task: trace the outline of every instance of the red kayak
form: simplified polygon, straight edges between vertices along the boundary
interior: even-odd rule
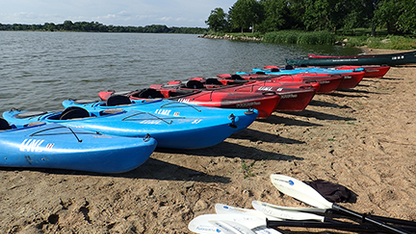
[[[389,70],[391,66],[336,66],[332,68],[339,69],[347,70],[351,69],[364,68],[365,72],[364,78],[380,78],[384,76]],[[357,57],[363,57],[366,55],[356,56],[335,56],[315,55],[308,55],[308,57],[313,58],[335,58],[352,57],[350,58]]]
[[[306,88],[307,86],[311,86],[318,91],[322,87],[319,83],[314,80],[308,80],[304,82],[297,82],[293,79],[288,80],[286,81],[273,78],[263,79],[258,79],[246,80],[240,77],[236,77],[237,75],[232,78],[213,78],[193,77],[188,80],[195,80],[201,82],[204,86],[204,87],[209,89],[222,87],[228,85],[250,85],[273,86],[277,87],[298,88]],[[181,84],[181,81],[172,81],[167,83],[170,85],[177,84],[175,85]]]
[[[225,74],[220,74],[216,76],[223,79],[232,79],[239,80],[237,79],[250,80],[267,80],[268,82],[279,83],[283,86],[293,87],[293,83],[298,84],[306,84],[314,86],[318,93],[329,93],[335,91],[343,81],[344,77],[339,74],[334,74],[312,73],[298,73],[300,74],[286,75],[278,75],[256,74],[237,75]],[[315,86],[317,82],[319,84],[319,88]]]
[[[275,109],[281,98],[280,96],[273,92],[227,92],[218,91],[214,89],[212,90],[190,90],[171,88],[161,88],[159,89],[149,88],[147,89],[140,90],[124,93],[117,93],[114,91],[103,91],[98,94],[102,100],[107,100],[111,95],[115,94],[127,96],[131,99],[145,99],[150,97],[155,98],[167,98],[181,102],[211,107],[243,109],[252,108],[256,109],[260,112],[257,118],[266,118],[270,116]]]
[[[364,76],[366,78],[381,78],[389,71],[390,67],[391,66],[342,66],[338,67],[334,67],[335,69],[344,70],[355,69],[360,68],[364,68],[365,73]]]
[[[274,84],[270,82],[264,84],[261,82],[250,82],[240,85],[223,86],[218,88],[210,89],[206,89],[203,82],[199,80],[190,80],[185,83],[177,83],[178,81],[171,82],[166,85],[152,85],[149,87],[158,90],[166,97],[171,97],[171,94],[178,91],[196,91],[201,89],[209,91],[222,92],[234,94],[239,93],[251,94],[255,93],[259,94],[272,93],[279,95],[281,98],[275,108],[276,111],[303,111],[315,95],[316,91],[312,86],[303,84],[302,88],[291,88]]]
[[[363,68],[360,66],[337,66],[336,68],[332,68],[330,69],[337,70],[354,70],[350,72],[342,72],[343,79],[339,85],[337,89],[347,89],[356,87],[361,81],[366,73],[364,69],[364,71],[356,71],[353,69]],[[317,73],[309,72],[307,73],[299,73],[299,75],[313,76],[314,75],[318,77],[330,75],[327,73]],[[289,65],[289,67],[282,68],[275,66],[265,66],[264,69],[280,69],[289,70],[293,69],[293,67]]]
[[[276,111],[289,111],[287,112],[296,111],[303,111],[312,100],[316,92],[315,88],[305,86],[302,88],[277,87],[275,86],[263,86],[256,84],[258,85],[244,85],[228,88],[224,88],[230,90],[234,92],[254,92],[271,91],[276,93],[281,96],[281,100],[276,107]]]

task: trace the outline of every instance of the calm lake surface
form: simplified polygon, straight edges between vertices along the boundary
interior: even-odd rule
[[[67,32],[8,32],[0,31],[0,113],[15,108],[23,110],[62,110],[61,102],[67,98],[80,99],[98,99],[98,92],[104,90],[126,91],[144,88],[152,84],[161,84],[171,80],[185,80],[195,76],[212,77],[222,73],[234,73],[238,71],[247,71],[267,65],[285,66],[285,58],[308,55],[308,53],[341,55],[358,54],[363,51],[355,48],[345,48],[338,46],[314,46],[280,45],[252,42],[239,42],[198,38],[198,35],[176,34],[83,33]]]

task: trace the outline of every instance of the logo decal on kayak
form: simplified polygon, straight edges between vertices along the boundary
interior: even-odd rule
[[[197,119],[191,122],[193,124],[197,124],[201,122],[203,120],[201,119]]]
[[[160,109],[156,109],[155,112],[155,114],[166,115],[166,116],[170,115],[171,111],[172,110],[163,109],[165,110]]]
[[[266,91],[272,91],[273,87],[262,86],[257,90]]]
[[[162,121],[160,120],[146,120],[139,122],[142,124],[147,124],[154,125],[152,124],[156,125],[161,124]]]
[[[187,103],[191,101],[190,99],[180,98],[177,100],[180,102]]]
[[[237,104],[236,107],[248,107],[252,106],[259,105],[262,103],[260,102],[248,102],[250,103],[245,103]]]
[[[299,96],[295,94],[286,94],[288,95],[283,95],[282,94],[281,99],[296,98]]]
[[[42,152],[43,150],[43,148],[39,146],[44,142],[44,140],[26,139],[20,144],[19,150],[23,152]]]

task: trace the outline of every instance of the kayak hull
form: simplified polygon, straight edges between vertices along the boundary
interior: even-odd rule
[[[211,116],[209,117],[217,116],[222,118],[227,117],[230,119],[234,117],[238,118],[238,123],[235,123],[236,131],[243,130],[253,123],[258,115],[258,111],[254,109],[233,109],[210,107],[201,106],[164,99],[143,99],[139,100],[131,100],[131,104],[126,104],[114,106],[108,106],[105,101],[64,100],[62,104],[64,108],[75,107],[80,107],[85,109],[93,115],[97,116],[102,115],[102,113],[113,111],[115,108],[119,110],[136,110],[155,114],[156,115],[162,115],[168,117],[177,117],[196,118],[206,116]]]
[[[158,143],[157,147],[164,148],[186,149],[201,148],[209,147],[220,143],[236,131],[236,126],[239,122],[239,118],[230,119],[226,116],[221,117],[217,116],[209,117],[175,117],[159,115],[135,110],[131,110],[94,117],[79,118],[64,120],[60,119],[64,112],[49,112],[28,117],[20,117],[21,115],[28,114],[24,111],[11,110],[3,113],[3,118],[7,120],[13,127],[19,128],[27,126],[30,123],[41,121],[60,124],[68,127],[107,134],[106,135],[141,138],[149,135],[156,139]]]
[[[43,123],[37,125],[23,128],[0,131],[0,146],[2,149],[0,160],[0,167],[25,168],[44,168],[74,170],[102,173],[120,173],[132,170],[143,164],[150,156],[153,152],[157,144],[155,138],[130,138],[104,135],[77,129],[72,129],[56,124],[47,124]]]

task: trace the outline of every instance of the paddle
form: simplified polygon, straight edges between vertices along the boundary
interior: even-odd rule
[[[300,208],[300,211],[296,211],[297,207],[286,207],[278,206],[271,204],[259,201],[252,201],[253,207],[258,211],[264,212],[264,215],[268,214],[268,215],[276,217],[283,217],[280,215],[282,210],[291,211],[294,217],[289,220],[279,220],[277,221],[268,219],[266,222],[268,227],[298,227],[321,228],[326,228],[342,230],[351,231],[364,231],[368,232],[375,231],[380,231],[380,228],[376,228],[372,225],[359,225],[351,223],[347,223],[334,220],[326,216],[320,216],[313,213],[306,213],[304,208]],[[416,227],[400,227],[407,231],[416,232]],[[315,208],[305,208],[312,211],[323,210]],[[398,224],[401,223],[405,220],[399,220]],[[319,222],[308,221],[306,220],[314,220]],[[339,215],[336,217],[343,217],[345,216]],[[300,223],[299,220],[303,220]],[[303,219],[299,219],[302,217]]]
[[[226,220],[209,220],[211,221],[207,221],[217,227],[226,234],[256,234],[255,232],[243,225],[237,222]]]
[[[349,216],[358,218],[389,231],[402,234],[406,234],[407,232],[389,225],[385,223],[361,214],[355,212],[336,204],[332,203],[328,201],[323,197],[318,192],[308,185],[296,179],[292,178],[288,176],[276,174],[272,174],[270,177],[273,184],[278,190],[285,194],[291,196],[296,199],[306,203],[312,206],[324,209],[332,209],[343,213]]]
[[[243,208],[235,207],[223,204],[218,203],[216,204],[215,205],[215,210],[217,214],[239,215],[249,215],[261,218],[264,221],[265,218],[273,219],[274,220],[279,220],[274,217],[270,216],[267,215],[262,212],[255,210],[251,209],[247,209]]]
[[[361,225],[351,223],[339,222],[334,223],[332,222],[326,222],[320,223],[322,222],[306,221],[301,222],[295,221],[268,221],[267,219],[267,227],[271,228],[288,227],[299,227],[310,228],[331,229],[340,230],[354,232],[362,233],[365,232],[369,232],[384,233],[381,228],[377,227],[375,227],[372,225],[365,225],[361,224]]]
[[[273,207],[269,204],[263,202],[257,201],[252,201],[252,205],[254,209],[270,216],[275,217],[280,219],[291,220],[313,220],[321,222],[324,222],[325,217],[310,213],[287,210],[278,209],[275,207]]]
[[[224,221],[229,220],[241,223],[250,228],[257,233],[259,228],[263,231],[271,231],[265,228],[292,227],[319,228],[342,230],[356,232],[381,232],[379,227],[375,227],[372,225],[359,225],[351,223],[342,222],[330,219],[327,219],[323,222],[321,222],[322,216],[318,216],[315,214],[308,214],[312,216],[305,216],[305,212],[299,211],[295,211],[296,207],[282,207],[258,201],[252,201],[254,207],[267,205],[267,209],[274,209],[285,208],[282,210],[291,210],[293,215],[299,214],[299,217],[303,217],[306,219],[300,221],[298,217],[296,221],[277,219],[271,216],[256,210],[235,207],[218,203],[215,205],[215,209],[218,215],[212,214],[199,216],[192,221],[194,223],[190,226],[200,225],[199,231],[210,221],[215,220],[220,220]],[[416,228],[404,228],[407,230],[415,232]],[[320,222],[312,221],[306,221],[316,218]],[[306,209],[319,210],[315,208],[308,208]],[[275,212],[268,212],[267,214],[271,214]],[[265,222],[265,218],[267,226],[264,226]],[[279,214],[280,214],[280,211],[275,211]],[[213,230],[218,227],[212,227]]]
[[[260,201],[254,201],[252,202],[254,209],[258,210],[254,204],[255,203],[259,203],[260,205],[267,206],[268,209],[287,210],[301,212],[306,212],[319,215],[324,215],[325,219],[332,218],[334,218],[347,217],[351,219],[357,220],[357,218],[355,217],[350,217],[346,216],[341,213],[331,209],[310,208],[308,207],[288,207],[265,203]],[[371,217],[380,221],[399,225],[403,225],[407,226],[416,227],[416,222],[411,221],[407,220],[391,218],[387,217],[372,215],[368,215],[366,216]]]
[[[228,222],[228,225],[231,225],[235,229],[242,230],[241,225],[244,224],[244,227],[250,229],[256,233],[264,233],[279,234],[280,232],[266,227],[266,216],[259,216],[236,214],[235,213],[231,215],[229,214],[206,214],[195,217],[188,225],[189,230],[196,233],[213,234],[229,233],[233,229],[226,225],[224,225],[224,222]],[[217,224],[223,224],[222,230]],[[226,226],[228,228],[226,231]]]

